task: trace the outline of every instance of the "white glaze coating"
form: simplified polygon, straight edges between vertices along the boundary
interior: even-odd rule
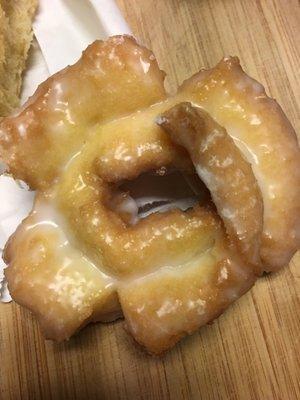
[[[33,208],[32,215],[30,219],[30,223],[25,223],[23,232],[26,236],[31,230],[36,232],[39,230],[43,235],[52,234],[54,233],[56,238],[57,262],[62,265],[62,268],[73,263],[75,266],[78,261],[84,265],[84,268],[96,270],[99,274],[104,282],[106,287],[109,287],[115,284],[115,280],[103,272],[100,265],[96,266],[86,255],[79,251],[76,245],[72,243],[71,235],[64,221],[64,217],[57,211],[52,203],[46,200],[42,201],[38,200]],[[51,282],[51,284],[53,289],[57,290],[58,293],[61,285],[58,273],[56,280],[58,286],[56,289]]]

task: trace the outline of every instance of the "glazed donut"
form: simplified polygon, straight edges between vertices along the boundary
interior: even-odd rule
[[[71,154],[75,154],[89,137],[90,128],[99,122],[105,122],[149,106],[156,102],[162,101],[166,96],[163,82],[165,74],[159,69],[152,53],[144,47],[137,45],[134,39],[128,36],[116,36],[104,41],[96,41],[85,50],[80,60],[75,64],[55,74],[40,85],[34,95],[28,100],[17,114],[7,118],[1,123],[0,134],[1,158],[8,165],[10,173],[15,177],[28,183],[32,189],[46,189],[60,174],[61,169],[69,159]]]
[[[191,156],[196,170],[200,178],[210,191],[215,205],[225,225],[228,235],[235,243],[240,253],[244,256],[246,261],[260,267],[260,253],[263,219],[263,207],[261,194],[259,189],[250,164],[245,160],[232,139],[222,127],[217,123],[203,109],[194,107],[189,103],[180,103],[161,116],[158,122],[170,135],[176,143],[186,148]]]
[[[277,268],[289,260],[299,246],[299,150],[293,129],[277,104],[267,97],[261,87],[243,73],[236,58],[223,59],[213,70],[202,71],[184,83],[176,95],[167,98],[163,85],[164,73],[160,71],[152,53],[127,36],[119,36],[92,44],[77,63],[58,73],[43,83],[19,113],[3,120],[0,125],[0,154],[11,175],[26,182],[38,192],[33,210],[10,239],[5,249],[6,275],[13,299],[36,314],[46,337],[63,341],[88,323],[94,321],[109,321],[124,315],[127,328],[136,340],[150,352],[158,354],[168,349],[187,333],[191,333],[223,312],[227,306],[249,289],[263,271]],[[194,186],[195,170],[210,192],[211,199],[205,195],[196,205],[185,211],[174,209],[155,213],[141,219],[136,202],[124,188],[124,183],[140,177],[149,170],[163,175],[173,168],[181,171]],[[277,231],[271,216],[282,220]],[[280,177],[288,175],[285,183],[276,180],[277,171]]]
[[[179,91],[183,93],[192,93],[189,101],[200,106],[212,116],[214,120],[224,127],[242,153],[244,157],[251,165],[263,198],[264,214],[264,223],[261,250],[261,257],[266,271],[276,270],[287,264],[299,247],[300,235],[300,153],[296,133],[277,102],[267,96],[262,85],[245,74],[240,65],[237,57],[224,58],[214,69],[200,71],[182,85]]]

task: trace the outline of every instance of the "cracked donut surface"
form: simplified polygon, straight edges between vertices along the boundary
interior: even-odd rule
[[[279,268],[288,262],[299,246],[299,230],[300,151],[294,131],[276,102],[267,97],[262,87],[243,72],[236,58],[225,58],[212,70],[201,71],[183,84],[175,96],[167,96],[164,87],[164,73],[160,70],[152,53],[127,36],[119,36],[91,44],[76,64],[65,69],[44,82],[18,113],[3,120],[0,125],[0,157],[15,178],[24,180],[37,193],[33,210],[10,239],[5,249],[6,275],[13,299],[34,312],[47,338],[65,340],[89,322],[108,321],[124,316],[127,328],[136,340],[151,353],[159,354],[171,347],[181,338],[216,318],[230,304],[250,288],[261,273]],[[154,213],[141,220],[137,204],[122,185],[154,169],[163,174],[172,167],[187,175],[191,185],[196,173],[210,192],[212,201],[206,197],[185,211],[174,209]]]

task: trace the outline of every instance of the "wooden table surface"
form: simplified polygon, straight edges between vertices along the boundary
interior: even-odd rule
[[[33,317],[25,310],[13,304],[0,305],[0,400],[29,399],[197,399],[272,399],[293,400],[300,399],[300,258],[298,254],[290,265],[278,273],[264,277],[242,298],[212,325],[203,328],[197,333],[185,339],[164,357],[156,358],[149,356],[136,347],[124,331],[122,322],[104,325],[91,325],[67,343],[57,344],[44,340]],[[135,35],[154,51],[162,67],[168,74],[167,84],[170,89],[175,89],[177,84],[202,67],[212,66],[224,55],[238,55],[245,69],[266,86],[268,92],[277,99],[299,133],[300,67],[299,57],[300,31],[300,11],[298,0],[118,0],[119,4]]]

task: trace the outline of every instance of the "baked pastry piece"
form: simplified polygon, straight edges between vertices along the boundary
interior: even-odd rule
[[[227,306],[249,289],[264,270],[273,270],[287,263],[299,246],[299,210],[300,154],[294,131],[276,102],[268,98],[261,86],[243,72],[236,57],[224,59],[213,69],[200,72],[184,83],[175,96],[168,98],[163,85],[164,75],[159,69],[152,53],[127,36],[119,36],[91,44],[76,64],[61,71],[42,84],[17,115],[5,119],[0,126],[0,155],[14,177],[25,181],[38,192],[33,210],[10,239],[5,249],[6,275],[12,297],[35,313],[47,338],[65,340],[90,321],[110,321],[124,314],[127,328],[136,340],[150,352],[158,354],[168,349],[187,333],[191,333],[223,312]],[[149,170],[167,171],[174,167],[188,175],[194,172],[192,165],[211,193],[212,200],[206,200],[185,211],[175,209],[139,218],[137,205],[121,184],[136,178]],[[277,230],[273,218],[281,221]]]
[[[0,0],[0,117],[7,115],[15,108],[19,105],[19,98],[22,80],[22,76],[33,35],[32,30],[32,22],[37,6],[37,0]]]

